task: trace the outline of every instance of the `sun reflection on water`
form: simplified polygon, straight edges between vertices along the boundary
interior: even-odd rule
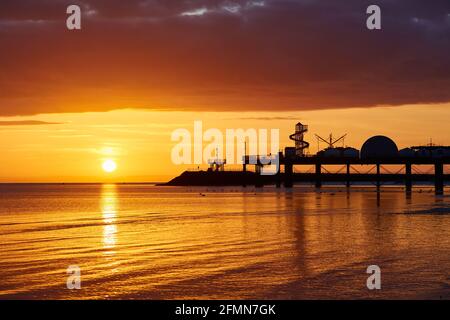
[[[115,250],[117,239],[117,227],[116,223],[117,213],[117,194],[116,185],[112,184],[106,184],[102,186],[101,201],[101,209],[103,221],[103,247],[105,250],[104,255],[111,255],[115,253],[114,248]]]

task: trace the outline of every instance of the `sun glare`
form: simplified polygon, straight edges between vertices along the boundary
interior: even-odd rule
[[[117,165],[116,164],[113,160],[109,159],[103,162],[102,167],[104,171],[109,173],[115,171],[117,169]]]

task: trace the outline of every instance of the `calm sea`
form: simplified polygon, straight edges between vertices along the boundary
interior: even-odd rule
[[[128,185],[24,184],[20,185],[0,185],[0,298],[61,299],[79,298],[110,299],[238,299],[363,298],[450,298],[450,196],[434,196],[430,187],[417,187],[409,197],[399,187],[385,187],[378,195],[373,188],[356,187],[347,192],[345,188],[325,187],[320,192],[308,187],[296,187],[290,192],[269,187],[259,190],[233,187],[215,188],[160,187],[148,185]],[[81,269],[81,290],[66,289],[67,268],[73,264]],[[381,269],[381,290],[367,290],[368,265],[378,265]]]

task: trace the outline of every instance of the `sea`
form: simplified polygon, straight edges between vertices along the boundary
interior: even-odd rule
[[[287,189],[267,186],[259,189],[252,187],[171,187],[148,184],[0,184],[0,299],[396,299],[450,299],[450,188],[446,187],[444,195],[436,196],[432,186],[416,186],[410,194],[398,186],[385,186],[378,192],[373,186],[326,186],[320,189],[305,185]],[[379,289],[368,286],[374,265],[378,271]],[[72,287],[77,282],[80,289]]]

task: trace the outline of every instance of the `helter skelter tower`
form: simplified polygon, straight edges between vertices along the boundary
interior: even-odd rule
[[[309,147],[309,143],[305,141],[304,140],[304,135],[308,130],[308,126],[304,125],[299,122],[298,122],[295,127],[295,133],[291,134],[289,137],[291,140],[295,141],[295,146],[296,156],[300,157],[304,157],[305,155],[305,150]]]

